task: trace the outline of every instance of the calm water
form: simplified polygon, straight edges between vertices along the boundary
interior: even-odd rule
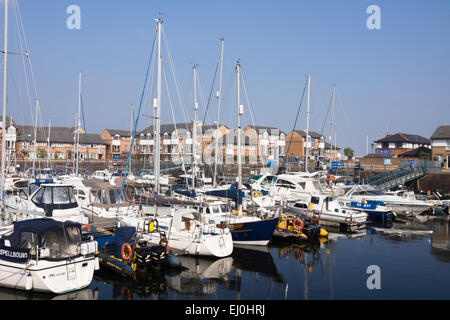
[[[450,299],[450,247],[449,222],[434,222],[423,224],[395,224],[393,228],[385,232],[372,228],[360,235],[330,234],[328,242],[309,245],[276,240],[267,248],[258,250],[243,248],[236,248],[232,256],[221,259],[211,259],[187,257],[181,257],[182,263],[188,270],[171,274],[149,273],[139,274],[136,280],[125,280],[104,272],[97,273],[89,289],[63,296],[51,297],[27,294],[20,294],[14,291],[0,290],[0,299],[92,299],[105,300],[144,299],[191,300],[202,299],[206,300],[223,299],[289,300],[304,299]],[[369,290],[366,283],[370,275],[366,272],[369,265],[377,265],[380,269],[380,289]],[[433,235],[420,230],[434,230]]]

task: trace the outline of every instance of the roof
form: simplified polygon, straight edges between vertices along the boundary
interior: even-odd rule
[[[336,150],[340,150],[342,148],[340,148],[325,141],[325,145],[324,149],[329,150],[327,149],[331,149],[331,147]]]
[[[50,143],[68,143],[73,144],[75,135],[75,127],[50,127]],[[29,126],[17,125],[17,141],[27,141],[29,142],[34,140],[34,126]],[[80,144],[106,144],[99,134],[85,133],[80,133]],[[48,136],[48,127],[38,127],[36,131],[36,138],[37,142],[47,142]]]
[[[364,158],[392,158],[396,156],[395,154],[383,154],[371,153],[373,154],[368,154],[363,157]]]
[[[414,149],[403,153],[398,155],[398,157],[417,157],[421,155],[423,153],[431,154],[431,149],[427,147],[423,146],[421,146],[419,147]]]
[[[183,129],[185,130],[192,131],[193,124],[191,123],[178,123],[176,124],[161,124],[160,127],[160,134],[162,135],[167,132],[169,134],[177,130]],[[148,127],[139,132],[138,134],[146,134],[148,133],[153,134],[155,130],[153,125],[152,125]]]
[[[193,126],[192,121],[188,123],[164,124],[161,124],[160,129],[160,134],[162,135],[167,132],[169,134],[173,133],[176,130],[181,130],[179,129],[187,130],[192,133]],[[137,137],[141,134],[147,135],[148,133],[153,134],[155,129],[153,125],[147,127],[139,132],[136,133]],[[215,130],[217,128],[217,124],[210,124],[208,125],[205,124],[201,125],[202,134],[206,132],[206,130],[213,129]],[[225,124],[220,124],[219,127],[222,126],[228,128]]]
[[[130,130],[114,129],[105,129],[105,131],[108,131],[111,135],[112,136],[118,135],[126,137],[130,137]]]
[[[374,141],[378,143],[387,142],[409,142],[423,144],[431,144],[430,140],[419,135],[414,134],[397,133],[388,135],[381,139]]]
[[[71,221],[67,221],[63,222],[59,221],[49,218],[39,218],[37,219],[31,219],[19,221],[15,222],[14,227],[14,232],[6,238],[12,242],[12,246],[17,246],[21,238],[21,233],[26,232],[31,232],[41,234],[45,232],[50,229],[59,228],[63,226],[72,227],[81,227],[81,224]]]
[[[12,125],[13,126],[15,127],[16,125],[12,117],[13,116],[6,116],[6,128]],[[0,116],[0,122],[2,122],[3,118],[3,116]]]
[[[309,130],[308,133],[312,138],[316,138],[320,139],[321,137],[325,137],[324,136],[314,131]],[[306,137],[306,131],[304,130],[294,130],[294,132],[295,132],[302,136],[302,137]]]
[[[441,125],[436,129],[431,137],[431,139],[449,139],[450,137],[450,125]]]
[[[251,125],[247,125],[244,129],[250,128],[256,130],[257,132],[266,131],[270,132],[271,133],[276,133],[280,134],[285,132],[284,131],[278,128],[274,127],[267,126]]]

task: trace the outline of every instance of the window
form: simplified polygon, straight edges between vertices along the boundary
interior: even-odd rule
[[[320,200],[320,198],[318,197],[311,197],[311,203],[315,204],[319,204]]]
[[[68,204],[70,203],[70,199],[69,188],[67,187],[55,187],[53,191],[54,203],[55,204]]]
[[[291,189],[296,189],[296,186],[292,183],[288,181],[282,179],[278,179],[276,183],[275,184],[276,187],[279,187]]]
[[[52,204],[52,188],[47,187],[43,189],[45,190],[44,191],[42,196],[41,203],[46,204]]]
[[[20,242],[18,247],[21,248],[26,249],[30,249],[30,254],[35,256],[36,252],[36,247],[38,243],[38,236],[36,233],[28,232],[22,232]]]
[[[67,228],[61,227],[59,228],[50,230],[46,232],[42,235],[42,243],[44,247],[50,249],[50,258],[58,259],[71,257],[79,254],[79,247],[78,245],[81,240],[81,237],[79,229],[75,227],[69,227]]]

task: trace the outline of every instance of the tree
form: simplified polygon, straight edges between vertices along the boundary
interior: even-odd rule
[[[351,161],[353,157],[354,153],[353,149],[352,149],[348,147],[344,149],[344,153],[347,158],[347,159]]]

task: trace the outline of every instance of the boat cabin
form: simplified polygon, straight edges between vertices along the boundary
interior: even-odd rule
[[[48,218],[42,218],[38,219],[34,219],[19,221],[14,224],[14,228],[11,234],[5,236],[0,239],[0,246],[4,248],[12,248],[17,253],[13,255],[0,256],[0,259],[5,259],[11,262],[16,262],[23,263],[34,258],[54,260],[66,259],[80,255],[82,239],[81,234],[81,225],[77,223],[69,221],[63,222]]]
[[[29,198],[25,193],[21,193],[20,196],[21,197],[32,202],[37,208],[43,209],[47,217],[53,216],[53,210],[60,210],[73,209],[78,207],[78,204],[74,195],[73,188],[71,185],[59,184],[42,184],[37,187],[33,185],[29,187],[31,192]]]

